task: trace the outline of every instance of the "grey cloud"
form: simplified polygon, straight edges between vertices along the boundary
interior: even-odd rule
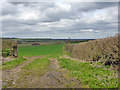
[[[51,2],[31,3],[27,3],[22,2],[24,3],[10,3],[6,4],[3,8],[3,16],[2,14],[3,19],[2,24],[3,22],[3,28],[2,26],[3,32],[3,36],[7,36],[26,37],[44,37],[61,38],[65,38],[69,37],[76,38],[99,38],[106,37],[110,35],[114,35],[117,30],[117,14],[114,7],[117,7],[117,3],[104,2],[102,3],[91,2],[87,3],[78,3],[72,2],[64,3],[64,2],[56,4],[57,3]],[[88,30],[89,29],[98,30],[101,32],[94,32],[96,31],[90,32],[84,32],[79,30],[86,30],[84,29]],[[110,15],[111,10],[113,10],[111,14]]]

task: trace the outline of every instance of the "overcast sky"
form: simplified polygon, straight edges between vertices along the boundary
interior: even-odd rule
[[[17,3],[14,2],[10,3],[3,3],[2,6],[2,36],[5,37],[18,37],[41,38],[65,38],[84,39],[89,39],[104,38],[106,37],[115,35],[118,31],[118,3],[112,2],[83,2],[67,2],[58,1],[54,2],[42,2],[32,3],[34,2],[27,3],[29,2]]]

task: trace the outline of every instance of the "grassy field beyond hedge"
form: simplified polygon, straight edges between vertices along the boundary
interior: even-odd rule
[[[20,48],[18,49],[19,55],[20,56],[31,56],[44,55],[49,55],[53,57],[59,56],[63,54],[63,45],[65,44],[56,44],[58,45],[53,45],[39,46],[25,47]]]

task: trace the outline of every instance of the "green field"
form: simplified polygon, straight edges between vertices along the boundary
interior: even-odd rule
[[[71,44],[77,44],[85,42],[89,42],[87,41],[81,41],[79,42],[71,42]]]
[[[53,45],[39,46],[26,47],[20,48],[18,50],[19,56],[32,56],[45,55],[49,55],[53,57],[55,57],[59,56],[63,54],[63,48],[64,44],[56,44],[58,45]]]
[[[23,63],[26,59],[22,58],[23,56],[26,57],[38,56],[43,55],[48,55],[50,57],[55,57],[53,58],[63,55],[63,48],[64,44],[58,44],[56,45],[52,45],[42,46],[38,46],[26,47],[22,47],[18,49],[18,51],[19,57],[14,60],[10,61],[9,61],[5,63],[4,64],[2,68],[4,70],[5,69],[9,69],[14,67],[18,65]]]

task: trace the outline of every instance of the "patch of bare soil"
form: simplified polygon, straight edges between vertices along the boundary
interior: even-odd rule
[[[0,57],[0,60],[2,60],[2,64],[4,64],[4,63],[9,61],[14,60],[14,57]]]
[[[6,85],[13,88],[81,88],[82,86],[79,80],[77,80],[74,78],[70,76],[69,76],[68,72],[69,73],[67,70],[60,68],[59,63],[57,60],[57,59],[52,58],[48,58],[50,61],[50,63],[48,67],[48,70],[45,71],[47,72],[43,74],[39,76],[39,75],[37,76],[33,74],[35,73],[31,73],[27,75],[24,75],[23,77],[24,72],[25,74],[24,70],[20,70],[22,71],[18,70],[20,69],[27,64],[28,62],[29,63],[36,58],[40,58],[38,57],[32,57],[31,61],[30,59],[29,62],[26,61],[24,64],[25,65],[22,65],[18,66],[15,70],[15,68],[13,69],[9,72],[11,77],[4,77],[7,81],[8,79],[7,83],[9,80],[9,85]],[[4,71],[4,75],[8,73],[7,71]],[[13,71],[15,72],[12,72]]]

